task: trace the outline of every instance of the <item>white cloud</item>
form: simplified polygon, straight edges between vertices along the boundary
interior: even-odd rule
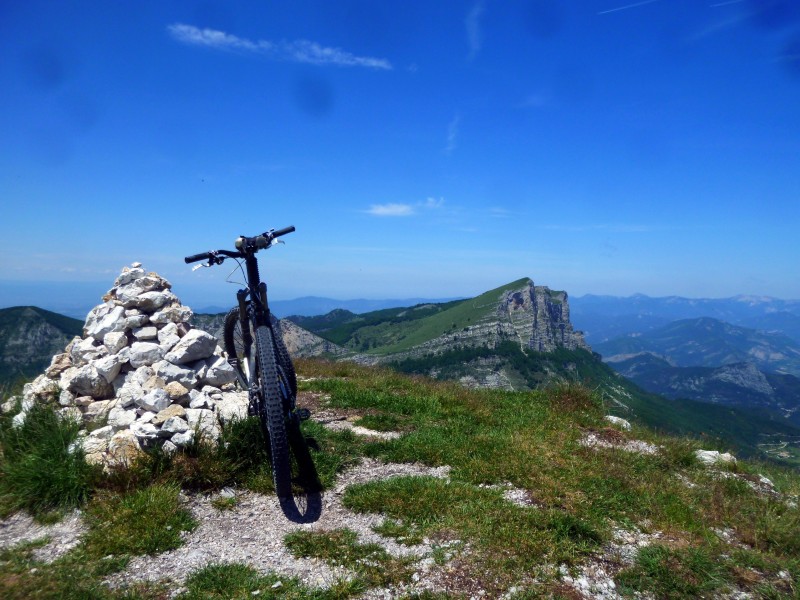
[[[473,4],[465,20],[465,24],[469,46],[470,48],[469,59],[473,59],[482,48],[482,34],[480,25],[480,19],[484,11],[484,6],[483,1],[479,0]]]
[[[373,204],[366,212],[371,215],[382,217],[397,217],[410,216],[416,213],[412,205],[399,203],[388,203],[386,204]]]
[[[444,150],[445,154],[450,155],[457,147],[457,140],[459,132],[459,127],[461,118],[459,114],[456,114],[448,125],[447,136],[447,144]]]
[[[444,208],[445,202],[444,198],[427,197],[425,201],[414,203],[416,204],[398,203],[373,204],[364,212],[373,216],[384,217],[403,217],[416,215],[426,211],[439,210]]]
[[[213,29],[201,29],[191,25],[177,23],[166,27],[171,36],[179,42],[191,45],[203,46],[221,50],[236,50],[259,54],[277,60],[310,64],[359,67],[387,70],[393,69],[391,63],[384,59],[358,56],[335,47],[326,47],[312,41],[302,40],[273,42],[266,40],[251,40]]]
[[[436,209],[444,207],[445,201],[442,197],[439,198],[428,197],[424,203],[420,205],[426,209]]]

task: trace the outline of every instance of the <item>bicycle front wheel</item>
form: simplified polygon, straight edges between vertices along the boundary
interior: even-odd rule
[[[247,372],[247,362],[245,356],[245,347],[241,323],[239,307],[234,307],[226,315],[223,332],[223,339],[226,352],[231,362],[237,371],[242,386],[246,388],[249,382],[249,372]],[[297,396],[297,382],[296,373],[289,354],[280,334],[280,330],[277,326],[272,330],[276,361],[282,368],[290,387],[292,396]],[[254,337],[251,325],[251,338]]]

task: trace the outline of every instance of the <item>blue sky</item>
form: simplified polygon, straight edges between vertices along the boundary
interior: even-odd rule
[[[236,236],[294,224],[298,230],[261,259],[275,299],[314,295],[340,298],[447,297],[476,294],[522,276],[573,294],[729,296],[741,293],[800,298],[798,226],[800,222],[800,3],[793,0],[648,0],[514,1],[79,2],[30,2],[0,3],[0,198],[2,205],[0,280],[8,288],[24,282],[59,281],[107,288],[122,265],[137,261],[169,278],[188,303],[225,303],[235,288],[224,283],[227,266],[191,272],[181,257],[212,248],[230,248]]]

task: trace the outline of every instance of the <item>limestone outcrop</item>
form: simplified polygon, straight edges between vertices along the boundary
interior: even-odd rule
[[[411,350],[386,356],[359,354],[352,359],[365,364],[376,364],[384,361],[423,357],[430,354],[438,354],[459,348],[483,346],[494,348],[502,342],[511,341],[519,344],[522,349],[538,352],[551,352],[561,348],[569,350],[582,349],[592,351],[581,332],[575,330],[571,322],[567,293],[563,291],[554,291],[545,286],[536,286],[532,280],[526,279],[518,288],[507,290],[498,296],[496,304],[492,303],[493,309],[489,311],[477,322],[460,330],[449,332],[415,346]]]
[[[234,385],[236,376],[213,335],[191,326],[192,311],[173,294],[169,282],[155,273],[145,271],[138,262],[124,268],[102,303],[91,310],[86,319],[82,336],[74,338],[60,354],[55,355],[45,372],[24,387],[20,411],[14,418],[14,423],[23,423],[30,408],[40,402],[55,404],[63,416],[81,421],[85,426],[80,442],[89,462],[109,465],[127,462],[144,449],[159,444],[169,453],[200,438],[213,442],[219,436],[221,424],[235,418],[246,416],[248,403],[247,392],[238,392]],[[10,411],[17,404],[13,397],[3,408]]]

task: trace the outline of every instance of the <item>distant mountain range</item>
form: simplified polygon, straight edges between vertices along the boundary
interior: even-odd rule
[[[648,352],[612,360],[608,362],[615,370],[648,391],[673,399],[685,398],[709,403],[763,410],[777,418],[784,418],[800,427],[800,378],[786,374],[776,374],[760,370],[752,363],[736,363],[718,367],[676,367],[663,358]]]
[[[570,307],[564,292],[531,293],[530,280],[520,280],[468,300],[393,309],[360,314],[338,309],[322,316],[293,316],[288,319],[308,344],[295,350],[366,362],[381,362],[401,371],[461,381],[464,385],[513,389],[533,388],[557,381],[581,381],[603,396],[612,412],[675,433],[722,438],[743,453],[800,461],[800,414],[797,410],[800,380],[790,375],[765,375],[752,364],[734,365],[718,370],[708,367],[695,368],[683,378],[684,369],[646,352],[636,344],[643,336],[628,336],[617,342],[621,351],[634,351],[641,361],[649,357],[656,366],[649,371],[629,356],[631,363],[603,363],[598,354],[593,354],[569,321]],[[679,324],[667,330],[659,348],[673,352],[679,360],[696,348],[699,361],[707,351],[714,361],[724,357],[740,360],[755,348],[766,352],[765,358],[776,359],[775,347],[790,355],[793,342],[783,336],[745,330],[711,319]],[[554,343],[541,352],[532,350],[533,331],[536,327],[551,331],[551,340],[557,340],[561,327],[572,336],[570,346]],[[527,306],[513,300],[527,295]],[[610,366],[629,376],[629,380],[615,372]],[[671,369],[668,378],[660,368]],[[689,339],[691,335],[699,336],[700,342]]]
[[[800,344],[784,334],[768,332],[732,325],[714,318],[703,317],[675,321],[665,326],[642,333],[631,334],[594,345],[595,350],[607,360],[618,362],[620,358],[644,352],[648,352],[661,356],[672,366],[683,367],[703,366],[714,367],[743,362],[751,362],[767,372],[786,373],[800,376]]]
[[[693,299],[674,296],[656,298],[638,294],[628,297],[588,295],[571,298],[572,316],[575,326],[585,332],[587,341],[593,346],[620,336],[636,333],[643,333],[663,326],[673,321],[703,317],[709,317],[747,328],[784,333],[800,344],[800,300],[784,300],[768,297],[742,295],[724,299]]]

